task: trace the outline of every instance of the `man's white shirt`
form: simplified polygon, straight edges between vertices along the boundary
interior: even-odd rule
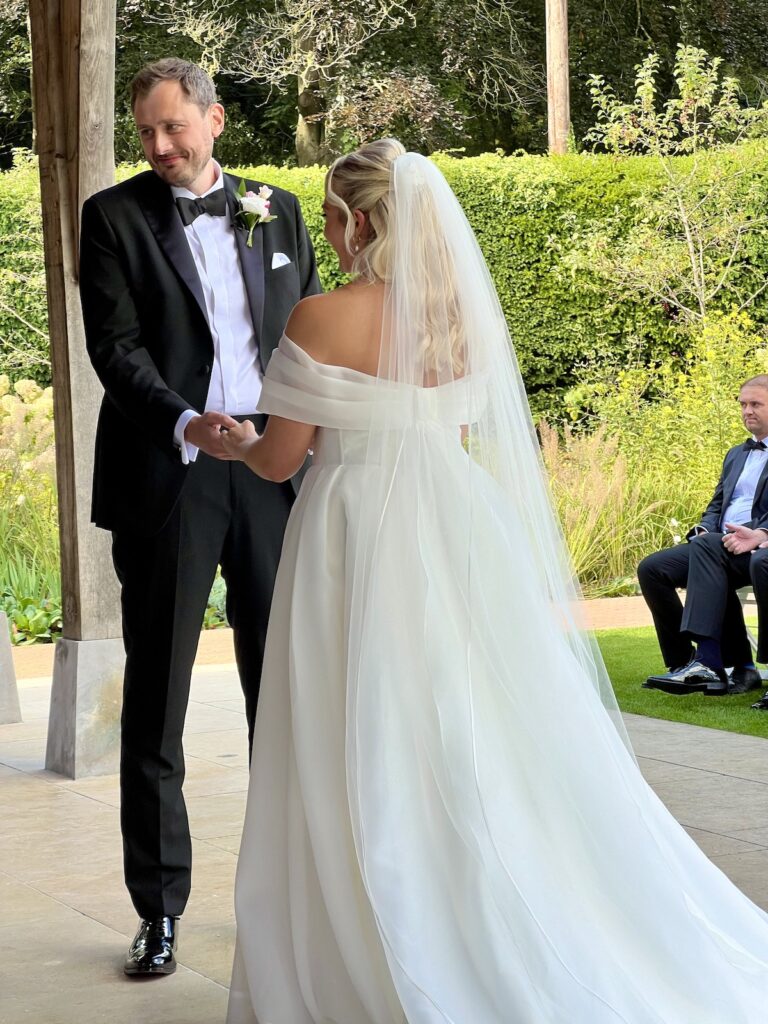
[[[746,524],[752,519],[752,508],[759,479],[765,467],[768,456],[768,450],[752,449],[748,453],[744,466],[735,486],[729,504],[725,510],[720,522],[721,530],[725,532],[725,523]]]
[[[219,411],[233,416],[255,413],[262,386],[262,376],[257,345],[233,227],[228,214],[222,217],[202,214],[184,229],[201,283],[208,322],[213,340],[214,352],[210,381],[204,411]],[[174,430],[174,441],[179,447],[184,465],[197,458],[198,448],[184,440],[184,432],[189,421],[200,413],[190,408],[180,415]],[[215,162],[216,182],[204,195],[208,195],[225,186],[220,166]],[[171,187],[172,197],[200,198],[186,188]]]

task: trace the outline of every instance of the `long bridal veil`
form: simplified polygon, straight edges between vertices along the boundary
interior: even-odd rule
[[[401,1005],[409,1022],[625,1022],[633,1024],[756,1024],[766,992],[767,921],[700,853],[640,779],[601,658],[580,617],[578,587],[552,506],[529,409],[500,303],[473,232],[444,177],[429,160],[407,153],[392,164],[386,312],[361,504],[347,536],[354,581],[348,599],[346,781],[357,857]]]

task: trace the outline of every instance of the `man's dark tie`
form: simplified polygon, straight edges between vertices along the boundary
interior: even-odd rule
[[[177,197],[175,201],[181,217],[182,222],[185,227],[193,223],[198,216],[206,213],[212,216],[225,216],[227,211],[227,200],[225,190],[221,188],[204,197],[192,199],[184,197]]]
[[[767,446],[763,441],[756,441],[752,438],[748,438],[744,443],[742,448],[746,451],[757,450],[766,450]]]

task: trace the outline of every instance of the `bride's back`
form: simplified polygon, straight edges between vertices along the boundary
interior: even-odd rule
[[[317,362],[346,367],[373,376],[377,376],[381,341],[385,286],[381,283],[359,283],[355,282],[325,294],[306,298],[296,306],[289,319],[285,332],[290,339],[302,348]]]

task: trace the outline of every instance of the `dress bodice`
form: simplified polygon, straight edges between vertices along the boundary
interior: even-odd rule
[[[284,333],[268,365],[258,408],[260,412],[315,425],[321,429],[316,440],[314,463],[364,462],[371,430],[400,430],[418,424],[444,429],[454,429],[469,421],[469,380],[464,379],[434,387],[423,387],[387,380],[350,368],[317,362]]]

